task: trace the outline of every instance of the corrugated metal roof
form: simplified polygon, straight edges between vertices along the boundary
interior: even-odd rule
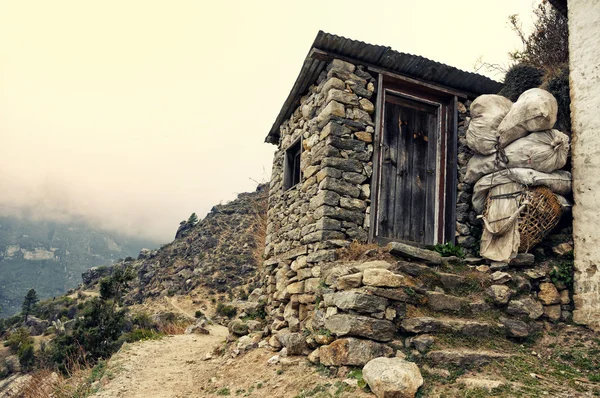
[[[464,71],[420,56],[394,51],[389,47],[371,44],[319,31],[311,48],[322,50],[329,53],[379,67],[395,73],[432,82],[461,91],[475,94],[496,93],[502,88],[502,84],[479,74]],[[297,79],[265,141],[269,143],[277,143],[279,138],[279,127],[293,112],[298,105],[301,96],[305,94],[309,86],[313,84],[327,63],[307,56]]]

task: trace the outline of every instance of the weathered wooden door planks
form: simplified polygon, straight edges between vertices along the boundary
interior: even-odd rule
[[[378,209],[378,217],[377,236],[386,240],[396,240],[413,242],[423,244],[431,244],[435,242],[436,190],[436,171],[438,156],[437,144],[438,128],[438,108],[432,105],[406,98],[386,95],[384,111],[382,142],[381,182]]]

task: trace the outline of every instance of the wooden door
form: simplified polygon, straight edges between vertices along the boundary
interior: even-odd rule
[[[434,244],[438,239],[436,235],[437,228],[436,217],[436,194],[438,155],[439,107],[424,102],[386,94],[383,116],[379,196],[376,236],[380,239],[412,242],[422,244]]]

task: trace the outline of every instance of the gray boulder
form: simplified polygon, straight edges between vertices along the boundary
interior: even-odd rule
[[[345,314],[337,314],[325,319],[325,327],[337,336],[354,336],[363,337],[379,341],[388,341],[392,340],[395,330],[395,326],[391,321],[387,320],[374,319],[369,317],[357,315]]]
[[[423,379],[417,364],[398,358],[377,358],[370,361],[363,369],[363,378],[368,384],[374,394],[379,398],[413,398],[419,389],[423,384]]]

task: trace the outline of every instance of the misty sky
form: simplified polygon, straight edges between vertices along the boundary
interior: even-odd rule
[[[525,26],[530,26],[534,1],[513,0],[413,1],[248,1],[152,1],[148,0],[60,1],[0,0],[0,213],[12,213],[24,206],[35,208],[40,217],[83,215],[99,225],[165,242],[172,240],[179,222],[196,211],[202,218],[214,204],[233,199],[237,193],[255,189],[256,181],[268,181],[274,146],[262,143],[293,84],[318,29],[423,56],[473,72],[476,59],[507,65],[509,52],[520,45],[507,23],[509,14],[520,14]]]

